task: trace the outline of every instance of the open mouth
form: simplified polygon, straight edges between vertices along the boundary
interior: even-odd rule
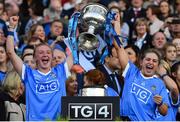
[[[146,66],[147,71],[152,71],[153,69],[153,65],[149,65],[151,64],[147,65]]]
[[[46,58],[42,59],[43,64],[47,64],[49,62],[49,58]]]
[[[74,86],[74,90],[76,91],[78,87],[76,86]]]

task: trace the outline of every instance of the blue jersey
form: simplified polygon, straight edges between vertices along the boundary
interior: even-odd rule
[[[180,102],[180,97],[179,95],[177,103],[174,104],[171,97],[170,93],[169,93],[170,107],[168,108],[168,112],[166,116],[162,116],[158,111],[157,114],[157,121],[176,121],[176,116],[177,112]]]
[[[153,96],[157,94],[162,96],[163,98],[163,103],[165,103],[169,106],[169,102],[167,92],[164,84],[162,80],[154,76],[152,77],[145,77],[141,72],[133,63],[129,62],[128,63],[123,73],[124,78],[125,82],[123,92],[122,97],[120,100],[120,115],[123,116],[128,116],[131,120],[136,121],[140,121],[155,120],[156,116],[155,111],[157,107],[156,103],[153,100]]]
[[[108,97],[109,96],[119,96],[117,92],[113,89],[109,87],[107,87],[105,89]]]
[[[53,68],[47,73],[45,74],[37,70],[34,70],[29,67],[25,65],[23,65],[22,74],[22,78],[26,88],[26,119],[27,121],[38,120],[56,120],[59,115],[60,117],[61,107],[61,96],[65,96],[66,95],[65,84],[66,77],[65,73],[64,64],[62,63]]]
[[[0,71],[0,86],[4,85],[3,84],[4,79],[6,75],[6,72],[4,72]]]

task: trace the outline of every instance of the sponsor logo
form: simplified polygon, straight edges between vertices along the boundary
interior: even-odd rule
[[[50,80],[52,81],[44,82],[37,82],[36,85],[36,93],[42,94],[55,92],[58,91],[59,87],[59,85],[58,80]]]
[[[132,84],[131,93],[135,94],[137,98],[141,101],[146,104],[150,97],[152,93],[147,89],[146,89],[143,87],[137,84],[134,83]]]

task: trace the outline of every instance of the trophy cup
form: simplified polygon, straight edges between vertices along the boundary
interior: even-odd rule
[[[95,30],[102,28],[104,24],[106,19],[107,9],[103,6],[99,4],[89,4],[82,9],[81,14],[81,20],[80,22],[82,26],[82,28],[88,28],[87,31],[87,32],[80,33],[78,39],[78,47],[82,50],[89,51],[89,52],[94,50],[98,48],[99,47],[99,43],[98,39],[94,33],[95,33]]]

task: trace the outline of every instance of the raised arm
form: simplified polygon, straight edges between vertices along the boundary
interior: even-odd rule
[[[14,38],[12,32],[13,34],[14,29],[18,23],[18,21],[19,17],[17,16],[14,16],[10,17],[10,25],[9,32],[6,43],[6,50],[9,57],[13,65],[13,66],[19,75],[21,76],[22,72],[23,61],[21,59],[15,52],[14,47]]]
[[[178,100],[179,92],[178,88],[174,80],[168,75],[166,70],[163,66],[161,63],[158,69],[158,71],[157,71],[161,78],[164,82],[166,86],[166,87],[170,92],[171,97],[174,104],[176,104]]]
[[[128,59],[129,61],[127,54],[122,46],[120,48],[118,45],[115,40],[114,40],[113,44],[118,54],[119,61],[122,69],[123,69],[123,71],[128,63]],[[120,20],[118,18],[116,22],[116,20],[113,22],[114,28],[117,34],[120,35],[121,33],[120,21],[119,23]]]

